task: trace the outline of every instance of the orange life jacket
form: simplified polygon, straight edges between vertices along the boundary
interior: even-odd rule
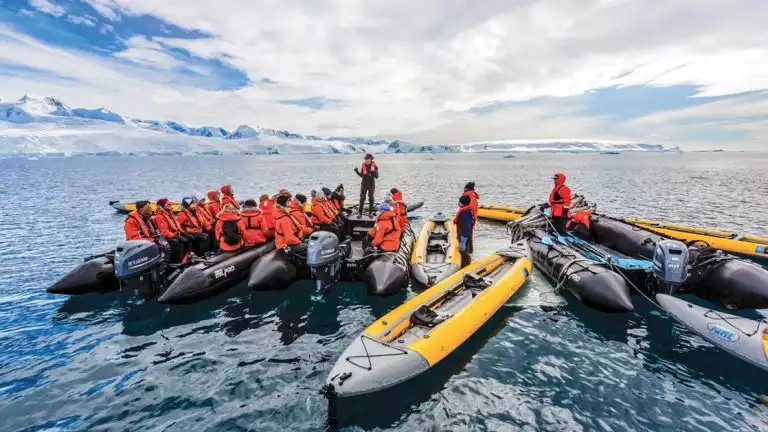
[[[211,216],[214,221],[217,218],[222,209],[222,206],[217,196],[217,192],[212,190],[212,191],[207,192],[207,201],[204,206],[206,210]]]
[[[270,239],[275,237],[275,200],[264,200],[259,203],[259,210],[261,211],[264,221],[264,231],[267,238]]]
[[[591,222],[592,212],[588,209],[579,212],[571,216],[570,220],[568,221],[567,228],[570,229],[575,229],[579,224],[584,225],[587,229],[591,229]]]
[[[241,212],[241,216],[245,226],[243,237],[244,237],[244,246],[247,247],[264,244],[268,241],[264,233],[264,229],[263,214],[257,209],[249,208],[245,207]]]
[[[136,211],[131,211],[125,221],[124,228],[126,236],[126,240],[140,240],[142,239],[156,241],[156,236],[154,235],[142,216]]]
[[[288,246],[301,244],[301,223],[285,209],[276,209],[275,226],[275,244],[278,249]]]
[[[552,217],[564,217],[568,216],[567,213],[571,203],[571,191],[569,187],[563,183],[557,183],[550,193],[549,202],[551,214]]]
[[[375,234],[372,242],[372,246],[377,247],[386,252],[393,252],[398,250],[400,242],[401,232],[397,218],[397,216],[392,210],[381,212],[374,226]]]
[[[294,200],[291,200],[288,207],[290,214],[301,224],[302,239],[313,232],[313,229],[311,221],[304,211],[302,206]]]
[[[202,224],[195,214],[187,208],[185,208],[177,214],[177,220],[185,232],[190,233],[201,233],[203,230]]]
[[[363,176],[364,176],[368,175],[369,171],[368,172],[369,167],[364,161],[362,164],[361,172]],[[376,164],[375,162],[371,162],[370,167],[370,171],[373,172],[377,170]]]
[[[314,225],[327,225],[333,222],[334,217],[332,213],[330,213],[328,208],[326,204],[317,200],[314,196],[311,201],[312,207],[312,216],[311,220]]]
[[[474,190],[467,190],[462,194],[469,196],[470,200],[470,205],[469,205],[473,212],[473,221],[477,221],[478,216],[479,204],[479,194]]]
[[[172,212],[168,212],[160,207],[157,207],[155,215],[152,219],[163,237],[172,239],[178,236],[182,232],[182,228],[174,216]]]
[[[215,220],[213,217],[203,205],[198,204],[195,208],[194,213],[195,214],[205,230],[209,230],[213,228]]]

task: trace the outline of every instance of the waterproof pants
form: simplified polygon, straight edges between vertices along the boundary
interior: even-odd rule
[[[190,243],[192,249],[197,256],[202,256],[210,250],[210,243],[209,236],[204,233],[185,233],[184,236]]]
[[[363,183],[361,186],[360,200],[359,203],[358,215],[362,215],[363,210],[365,201],[366,194],[367,194],[369,203],[369,208],[368,213],[373,215],[374,207],[374,198],[375,184],[367,184]]]

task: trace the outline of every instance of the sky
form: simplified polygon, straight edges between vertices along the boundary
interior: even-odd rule
[[[326,136],[363,136],[439,144],[511,139],[586,139],[653,143],[690,149],[768,150],[768,1],[761,0],[219,0],[0,0],[0,97],[8,101],[26,94],[56,97],[75,107],[104,107],[132,118],[173,120],[195,126],[214,125],[232,129],[247,124]]]

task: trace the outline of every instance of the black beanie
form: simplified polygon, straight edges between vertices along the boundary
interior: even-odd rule
[[[197,201],[192,198],[188,197],[186,197],[182,199],[182,204],[183,208],[189,208],[194,200],[195,202]]]
[[[244,202],[244,206],[252,207],[256,207],[257,205],[256,201],[253,199],[249,199]]]
[[[305,195],[301,194],[297,194],[296,193],[295,198],[299,203],[304,204],[306,203],[307,199],[307,198]]]
[[[324,194],[324,195],[328,196],[332,194],[332,191],[328,188],[323,186],[322,191]]]
[[[391,190],[390,188],[390,193],[393,194],[397,193],[398,192],[400,191],[396,188],[392,188]]]
[[[459,203],[466,206],[469,205],[470,205],[471,201],[470,197],[467,195],[462,195],[459,200]]]
[[[285,208],[290,198],[289,196],[283,195],[279,195],[276,201],[277,205],[279,205]]]

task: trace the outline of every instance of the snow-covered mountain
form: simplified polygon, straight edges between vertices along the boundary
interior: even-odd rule
[[[94,109],[72,108],[53,97],[37,98],[25,96],[17,101],[11,102],[0,100],[0,156],[23,155],[115,155],[252,154],[353,153],[438,153],[471,152],[580,152],[635,151],[650,152],[678,150],[652,144],[572,140],[514,140],[481,142],[465,144],[414,144],[401,141],[378,140],[355,137],[323,137],[293,133],[288,131],[242,125],[232,132],[217,126],[192,127],[172,121],[145,120],[128,118],[103,108]]]

